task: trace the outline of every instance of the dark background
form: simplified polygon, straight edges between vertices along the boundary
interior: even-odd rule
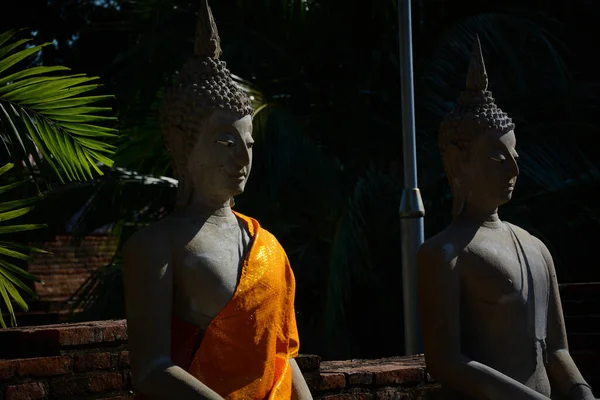
[[[304,352],[320,354],[326,358],[376,357],[403,353],[399,207],[402,185],[401,94],[398,47],[398,19],[395,1],[363,2],[343,0],[316,1],[216,0],[211,2],[229,69],[257,90],[256,98],[269,105],[255,120],[255,162],[246,194],[236,199],[236,209],[255,217],[279,238],[289,255],[297,278],[297,311]],[[426,238],[449,223],[451,200],[436,145],[438,125],[463,88],[474,33],[480,34],[492,92],[500,107],[515,120],[522,170],[513,201],[501,209],[501,217],[519,225],[541,238],[552,251],[561,283],[600,281],[597,247],[600,224],[598,92],[600,88],[596,58],[600,35],[598,2],[589,0],[553,1],[457,1],[425,0],[412,2],[419,182],[427,211]],[[197,3],[177,0],[99,1],[3,0],[0,15],[0,29],[25,28],[19,35],[34,36],[34,43],[57,41],[30,63],[58,64],[102,78],[103,92],[117,95],[113,105],[122,133],[115,165],[143,174],[159,176],[172,173],[156,119],[164,85],[191,53]],[[75,233],[85,234],[101,227],[120,227],[123,240],[142,223],[152,221],[170,210],[173,189],[128,182],[115,171],[94,182],[54,190],[31,218],[43,218],[51,224],[45,235],[72,229],[64,223],[84,207],[83,218],[76,224]],[[88,319],[123,317],[121,287],[106,284],[93,292],[113,301],[89,307]],[[120,273],[118,256],[110,270],[113,278]]]

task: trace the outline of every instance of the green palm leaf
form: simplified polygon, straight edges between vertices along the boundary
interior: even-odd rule
[[[12,260],[32,261],[32,257],[28,254],[34,252],[40,253],[46,251],[21,244],[8,241],[0,241],[0,296],[10,316],[10,324],[16,327],[16,317],[13,302],[23,311],[27,311],[28,307],[19,290],[19,289],[35,297],[35,292],[25,284],[23,280],[41,282],[40,280],[26,271],[14,264]],[[34,208],[30,205],[40,198],[36,197],[17,200],[13,200],[0,203],[0,234],[25,231],[42,228],[47,225],[39,224],[7,225],[3,224],[7,220],[17,218],[30,212]],[[10,163],[0,167],[0,176],[15,166]],[[2,192],[6,192],[24,182],[2,186]],[[2,307],[0,307],[0,326],[6,329],[7,325],[2,315]]]
[[[25,69],[7,74],[6,72],[20,62],[37,53],[49,43],[19,50],[17,49],[29,40],[14,40],[15,30],[0,35],[0,65],[0,127],[4,127],[2,139],[5,143],[6,156],[11,159],[24,161],[31,173],[35,167],[29,159],[30,154],[38,167],[45,162],[61,180],[85,180],[93,178],[94,173],[103,174],[96,164],[101,163],[112,167],[111,156],[117,147],[108,142],[115,138],[119,130],[100,124],[117,121],[115,117],[99,114],[111,111],[110,107],[91,106],[92,104],[112,99],[112,95],[87,95],[101,85],[94,83],[98,77],[89,77],[84,74],[64,74],[69,68],[58,66],[42,66]],[[63,75],[55,75],[60,71]]]

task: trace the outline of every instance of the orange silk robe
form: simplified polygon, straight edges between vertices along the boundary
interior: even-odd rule
[[[294,310],[295,279],[285,252],[274,236],[260,227],[259,223],[254,219],[235,213],[245,224],[252,239],[250,248],[245,258],[239,284],[231,300],[209,325],[205,332],[201,332],[194,326],[175,317],[172,322],[172,338],[171,355],[173,362],[183,368],[213,390],[228,400],[287,400],[291,398],[292,376],[289,359],[298,356],[299,342]],[[203,334],[200,345],[193,355],[198,339]]]

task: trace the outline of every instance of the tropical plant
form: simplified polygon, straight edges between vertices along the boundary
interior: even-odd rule
[[[51,177],[57,177],[60,183],[77,180],[88,180],[103,174],[100,165],[112,166],[112,160],[108,157],[116,148],[107,141],[116,136],[117,129],[100,124],[110,121],[116,121],[114,117],[100,115],[112,111],[110,107],[91,106],[114,97],[109,95],[88,95],[101,85],[92,82],[99,78],[79,74],[64,74],[70,68],[59,66],[40,66],[24,67],[23,63],[38,55],[43,48],[53,43],[29,46],[30,39],[17,39],[15,29],[0,34],[0,138],[3,144],[0,148],[0,160],[9,161],[0,171],[3,174],[15,166],[24,167],[15,169],[20,181],[11,183],[0,188],[0,193],[10,190],[26,181],[45,182],[47,187],[37,190],[47,192],[55,185]],[[2,259],[0,263],[0,293],[10,316],[12,325],[17,324],[10,297],[25,311],[28,307],[16,288],[34,294],[22,280],[36,280],[33,276],[20,267]],[[33,209],[29,206],[39,199],[40,195],[32,197],[0,203],[0,220],[4,221],[24,215]],[[27,253],[42,251],[29,246],[12,242],[1,242],[0,254],[26,261],[32,260]],[[0,234],[11,233],[41,228],[43,224],[25,224],[0,227]],[[6,323],[0,318],[3,328]],[[20,62],[21,68],[15,68]]]
[[[22,281],[24,280],[40,282],[40,280],[15,264],[12,260],[31,261],[30,252],[42,253],[46,251],[11,241],[0,241],[0,295],[8,311],[11,325],[16,325],[16,319],[12,303],[13,301],[24,311],[28,311],[28,305],[20,294],[19,289],[35,298],[35,292]],[[39,196],[10,201],[0,202],[0,235],[33,230],[43,228],[45,224],[30,224],[8,225],[4,222],[23,216],[31,211],[35,202],[39,201]],[[0,186],[0,194],[4,194],[27,182],[19,181]],[[9,162],[0,168],[0,177],[15,166]],[[0,324],[3,328],[7,326],[0,311]]]

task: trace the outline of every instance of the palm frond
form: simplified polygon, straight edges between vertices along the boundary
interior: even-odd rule
[[[23,280],[41,282],[40,280],[15,264],[10,260],[32,261],[30,253],[35,252],[39,253],[46,251],[10,241],[0,241],[0,295],[10,317],[10,325],[16,326],[16,319],[13,301],[22,311],[28,311],[28,306],[18,289],[35,298],[35,293]],[[45,224],[7,225],[3,222],[19,217],[28,213],[34,208],[29,206],[39,198],[30,198],[4,202],[0,204],[0,234],[27,231],[45,227]],[[12,169],[14,165],[9,163],[0,168],[0,176]],[[7,325],[2,315],[2,307],[0,307],[0,326],[6,329]],[[2,193],[16,187],[15,183],[0,188]]]
[[[28,160],[30,154],[38,167],[42,165],[42,157],[63,183],[65,179],[72,181],[90,179],[94,177],[93,171],[101,175],[101,170],[96,166],[98,162],[111,166],[113,161],[107,156],[112,155],[116,147],[108,142],[116,136],[118,130],[101,124],[110,121],[116,121],[116,117],[100,115],[112,111],[110,107],[92,107],[91,104],[112,99],[112,95],[89,95],[88,93],[98,88],[97,77],[89,77],[84,74],[66,74],[56,75],[52,73],[69,71],[68,68],[60,66],[39,66],[17,71],[7,75],[7,71],[19,63],[42,50],[48,43],[15,51],[28,40],[16,40],[0,48],[0,126],[4,128],[4,134],[0,133],[5,144],[5,157],[14,160],[23,160],[32,174],[35,166]],[[15,32],[10,31],[0,35],[5,43],[13,38]]]

